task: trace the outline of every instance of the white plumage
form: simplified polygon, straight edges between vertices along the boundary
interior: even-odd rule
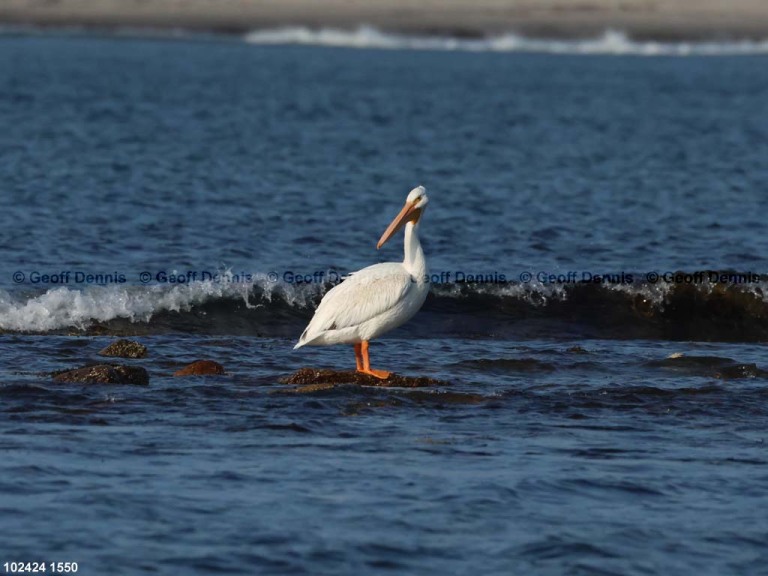
[[[383,263],[370,266],[354,273],[332,289],[324,296],[308,326],[302,334],[295,348],[307,345],[354,344],[358,370],[382,378],[388,377],[389,373],[370,369],[368,358],[368,341],[399,326],[411,318],[421,307],[429,291],[426,262],[418,237],[418,224],[428,200],[424,186],[419,186],[411,191],[402,210],[389,226],[380,239],[377,247],[381,246],[401,228],[405,225],[404,259],[402,263]]]

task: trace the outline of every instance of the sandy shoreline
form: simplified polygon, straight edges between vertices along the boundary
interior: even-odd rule
[[[511,32],[533,37],[566,38],[594,37],[609,29],[624,31],[635,39],[674,40],[714,40],[768,39],[768,2],[760,0],[374,0],[0,0],[0,24],[30,26],[79,26],[105,28],[123,28],[183,29],[224,33],[243,33],[253,30],[286,26],[329,27],[349,29],[368,24],[386,31],[418,34],[464,36],[475,37]]]

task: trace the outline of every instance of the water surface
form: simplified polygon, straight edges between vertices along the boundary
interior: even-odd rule
[[[765,235],[768,80],[764,56],[656,57],[346,49],[240,43],[20,35],[0,38],[1,189],[7,201],[0,231],[0,427],[3,557],[9,560],[77,561],[82,573],[239,573],[608,574],[755,574],[765,565],[766,411]],[[450,385],[422,390],[348,387],[297,395],[278,379],[303,366],[351,368],[351,347],[291,349],[318,300],[338,276],[378,261],[400,259],[399,240],[376,252],[375,242],[413,185],[425,184],[432,199],[420,230],[435,284],[424,309],[412,322],[371,346],[374,366],[444,380]],[[149,369],[149,387],[54,384],[49,372],[104,360],[96,353],[119,335],[131,335],[150,347],[147,359],[125,361]],[[173,378],[171,372],[199,357],[217,360],[227,368],[226,376]],[[747,282],[710,279],[713,270],[743,274]],[[677,271],[704,276],[666,282],[664,274]],[[586,274],[610,280],[583,283]]]

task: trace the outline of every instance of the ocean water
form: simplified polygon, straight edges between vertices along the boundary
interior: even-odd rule
[[[768,62],[757,45],[615,49],[628,43],[609,35],[595,51],[576,43],[500,50],[490,45],[425,44],[365,32],[343,42],[284,30],[238,39],[160,39],[13,32],[0,36],[0,190],[4,199],[0,237],[0,571],[4,562],[77,562],[79,574],[713,574],[757,574],[765,571],[768,395],[768,242],[763,215],[768,211]],[[403,257],[399,237],[377,252],[374,245],[412,187],[425,184],[431,199],[420,230],[434,285],[424,308],[411,322],[370,345],[373,366],[445,381],[436,388],[395,389],[348,386],[299,392],[279,380],[303,366],[348,369],[355,364],[351,346],[291,350],[323,293],[350,270]],[[97,352],[121,335],[137,339],[150,349],[146,359],[119,361],[148,369],[149,387],[54,383],[50,372],[104,361]],[[198,358],[217,360],[228,370],[224,376],[173,378],[172,372]]]

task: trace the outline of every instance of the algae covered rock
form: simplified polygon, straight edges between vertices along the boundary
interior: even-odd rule
[[[299,386],[314,386],[348,384],[355,384],[367,386],[411,388],[420,388],[450,385],[446,382],[424,376],[412,377],[391,373],[387,379],[381,379],[354,371],[338,371],[326,369],[302,368],[287,377],[281,379],[280,383]]]
[[[147,348],[138,342],[125,339],[120,339],[112,343],[100,351],[98,355],[110,357],[133,358],[142,358],[146,356]]]
[[[224,367],[220,364],[211,360],[198,360],[174,372],[173,376],[178,377],[186,376],[209,375],[222,375],[226,373]]]
[[[149,384],[149,375],[145,368],[132,366],[107,364],[97,364],[79,368],[55,372],[52,374],[54,381],[70,383],[95,384],[122,384],[141,385],[145,386]]]

